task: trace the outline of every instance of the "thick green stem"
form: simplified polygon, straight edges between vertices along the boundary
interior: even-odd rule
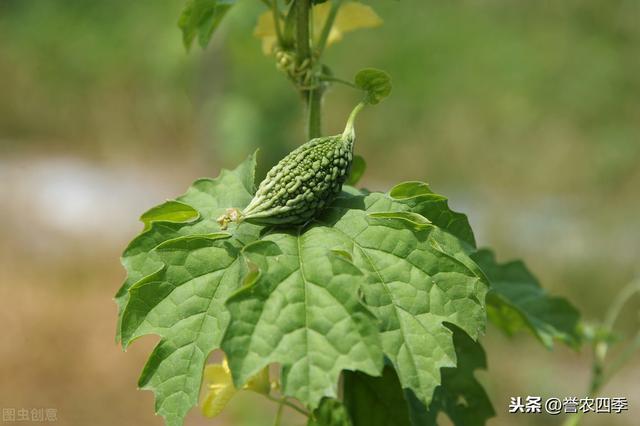
[[[296,0],[296,45],[297,67],[304,70],[313,70],[314,66],[311,45],[310,26],[311,0]],[[309,85],[312,89],[301,89],[301,93],[306,102],[307,112],[307,129],[308,139],[319,137],[322,133],[321,126],[321,109],[323,93],[322,87],[318,85],[313,76],[311,76],[312,80]]]
[[[296,44],[297,62],[299,66],[306,60],[311,58],[309,21],[311,6],[311,0],[296,0],[295,6],[296,8]]]

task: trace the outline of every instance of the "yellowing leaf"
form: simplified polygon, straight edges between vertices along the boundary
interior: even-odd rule
[[[340,7],[327,41],[327,45],[340,41],[345,33],[364,28],[371,28],[379,26],[384,22],[371,7],[357,2],[346,2]],[[262,40],[262,49],[265,54],[271,54],[277,42],[273,13],[270,11],[265,11],[259,18],[256,26],[254,30],[254,35]],[[313,38],[317,45],[322,31],[329,14],[333,2],[329,1],[313,7]],[[284,26],[283,21],[280,26]]]
[[[269,394],[271,388],[271,384],[269,378],[269,372],[267,367],[265,367],[257,374],[248,380],[247,384],[242,388],[249,390],[259,393],[264,394]]]
[[[219,364],[210,364],[205,367],[203,378],[205,392],[202,398],[201,405],[201,410],[204,416],[209,417],[214,417],[220,414],[235,394],[240,391],[233,384],[231,373],[226,358]],[[251,377],[243,387],[242,390],[250,390],[258,393],[269,394],[271,386],[269,379],[269,375],[268,368],[264,368],[254,376]]]
[[[238,392],[233,384],[230,371],[225,358],[222,364],[210,364],[205,367],[204,378],[206,392],[202,400],[201,406],[201,410],[204,416],[209,417],[214,417],[220,414],[234,395]]]
[[[267,55],[271,54],[277,42],[276,32],[274,22],[274,17],[272,11],[267,11],[259,16],[254,32],[255,36],[262,39],[262,49],[264,54]],[[282,21],[280,25],[283,25]]]
[[[382,25],[383,21],[371,7],[357,2],[346,2],[340,7],[327,41],[327,46],[342,39],[344,34],[350,32],[360,29],[367,28],[373,28]],[[319,40],[322,30],[327,19],[331,8],[332,2],[331,1],[318,5],[313,8],[313,18],[314,40]]]

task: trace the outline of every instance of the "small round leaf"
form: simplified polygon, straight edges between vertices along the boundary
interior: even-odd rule
[[[389,74],[381,70],[370,68],[359,71],[355,77],[355,85],[359,88],[366,92],[365,101],[370,104],[376,104],[389,95],[392,88],[391,78]]]

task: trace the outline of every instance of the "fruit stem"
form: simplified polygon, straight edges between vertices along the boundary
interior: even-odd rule
[[[364,102],[360,102],[351,112],[348,119],[343,133],[341,138],[352,138],[355,136],[354,125],[355,119],[358,114],[366,104]]]

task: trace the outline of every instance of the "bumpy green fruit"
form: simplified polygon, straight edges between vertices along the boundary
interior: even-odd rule
[[[249,205],[243,211],[233,208],[227,209],[227,213],[218,218],[221,228],[226,229],[230,222],[246,222],[268,225],[301,225],[311,220],[339,194],[342,189],[342,184],[347,180],[353,159],[353,143],[355,139],[355,133],[353,129],[353,121],[364,104],[360,104],[352,111],[343,133],[339,135],[313,139],[291,152],[269,171],[266,178],[262,181]]]
[[[265,224],[302,224],[310,220],[323,208],[332,201],[340,191],[348,175],[353,157],[353,134],[315,138],[290,153],[268,172],[266,177],[261,183],[252,201],[241,213],[242,219],[252,223]]]
[[[228,209],[226,214],[217,219],[222,228],[226,229],[228,223],[245,221],[258,224],[293,225],[304,224],[312,219],[338,195],[349,174],[353,158],[353,148],[355,137],[353,120],[363,105],[359,105],[352,113],[343,134],[313,139],[291,152],[267,173],[266,177],[260,184],[254,197],[246,208],[240,212],[236,209]]]

